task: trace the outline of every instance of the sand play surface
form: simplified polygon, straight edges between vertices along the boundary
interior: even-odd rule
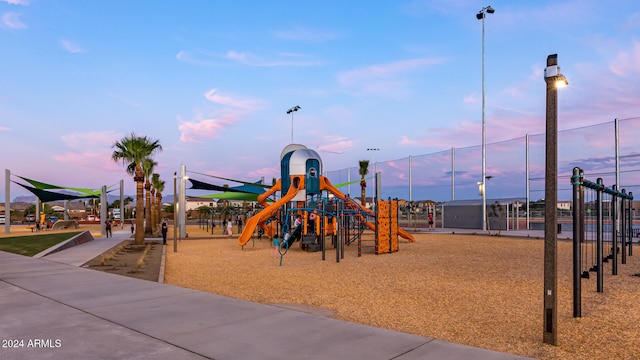
[[[605,265],[604,293],[596,293],[595,274],[582,281],[582,318],[572,318],[571,242],[560,240],[558,262],[558,332],[559,346],[542,344],[543,296],[543,239],[464,235],[417,234],[415,244],[401,240],[399,252],[375,256],[370,249],[358,259],[356,246],[346,247],[345,258],[338,264],[332,248],[328,250],[325,262],[319,253],[301,252],[297,243],[285,256],[281,267],[267,239],[250,242],[243,249],[237,245],[237,238],[206,235],[190,228],[190,238],[178,242],[178,252],[174,254],[172,241],[168,242],[165,278],[166,283],[256,302],[293,307],[349,321],[520,355],[543,359],[640,359],[640,277],[631,276],[640,272],[640,255],[629,257],[626,265],[619,265],[619,274],[612,277],[610,265]]]

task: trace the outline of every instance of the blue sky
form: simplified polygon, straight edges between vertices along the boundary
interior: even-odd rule
[[[156,157],[158,174],[169,184],[182,163],[188,170],[250,181],[279,177],[279,152],[291,141],[291,116],[285,112],[296,104],[302,108],[294,114],[294,141],[316,150],[322,156],[325,172],[357,166],[359,159],[373,159],[367,148],[376,148],[375,161],[385,161],[481,144],[481,23],[474,15],[487,4],[496,10],[485,19],[486,138],[489,144],[545,131],[545,86],[543,74],[547,55],[558,53],[560,67],[571,83],[559,97],[559,130],[640,116],[640,4],[635,0],[599,1],[474,1],[470,0],[398,1],[184,1],[0,0],[0,67],[0,137],[4,154],[1,163],[11,173],[59,185],[98,188],[125,179],[125,193],[134,193],[133,183],[122,166],[110,160],[113,142],[132,132],[159,140],[165,150]],[[26,193],[13,185],[11,198]]]

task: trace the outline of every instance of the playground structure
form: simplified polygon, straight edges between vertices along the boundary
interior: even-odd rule
[[[624,190],[618,191],[615,185],[610,188],[605,187],[602,179],[598,178],[595,183],[584,179],[584,172],[576,166],[573,170],[571,181],[573,190],[573,317],[581,317],[581,279],[590,279],[590,272],[596,272],[596,290],[600,293],[604,292],[604,263],[611,261],[611,267],[612,275],[618,275],[618,258],[620,254],[622,264],[626,264],[627,250],[630,257],[633,253],[633,229],[632,214],[633,194]],[[604,204],[608,205],[606,210]]]
[[[322,162],[317,152],[299,144],[290,144],[283,149],[280,159],[281,165],[281,177],[274,186],[258,197],[258,202],[264,208],[248,220],[238,240],[239,246],[245,246],[252,238],[256,228],[270,238],[276,238],[292,229],[287,241],[280,241],[280,249],[281,259],[294,242],[300,240],[302,249],[309,251],[322,251],[325,259],[325,237],[330,235],[332,244],[336,251],[337,261],[344,256],[344,246],[357,241],[360,256],[362,248],[362,233],[365,227],[375,232],[375,254],[398,251],[398,235],[411,242],[415,241],[412,235],[398,227],[397,214],[397,200],[380,201],[376,203],[376,212],[367,209],[334,187],[326,177],[322,176]],[[280,192],[280,199],[267,204],[267,198]],[[327,191],[331,196],[323,197],[323,191]],[[299,224],[294,220],[299,217]]]

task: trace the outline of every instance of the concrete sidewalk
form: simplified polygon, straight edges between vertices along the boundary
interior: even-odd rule
[[[204,359],[490,359],[524,359],[517,356],[333,319],[322,316],[276,306],[254,303],[174,286],[105,273],[68,264],[82,264],[131,235],[125,232],[108,239],[97,239],[40,259],[0,252],[0,338],[12,341],[13,347],[0,347],[0,359]]]

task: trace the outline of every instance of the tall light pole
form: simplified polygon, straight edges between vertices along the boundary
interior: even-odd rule
[[[557,110],[557,88],[568,85],[566,78],[561,74],[557,59],[557,54],[547,56],[547,66],[544,72],[544,76],[546,84],[546,133],[545,176],[545,213],[544,230],[545,234],[544,247],[544,299],[543,342],[557,346],[557,212]]]
[[[496,11],[490,6],[482,8],[476,16],[477,20],[482,20],[482,181],[481,185],[482,199],[482,230],[486,231],[487,227],[486,216],[486,144],[485,121],[485,67],[484,44],[484,20],[487,13],[492,14]]]
[[[293,145],[293,116],[294,112],[298,111],[301,107],[297,105],[287,110],[286,114],[291,114],[291,142]]]

